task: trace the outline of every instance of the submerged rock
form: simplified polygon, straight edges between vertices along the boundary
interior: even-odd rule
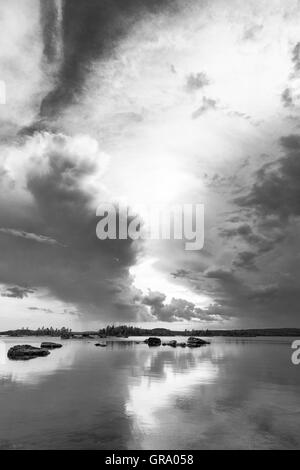
[[[42,343],[41,344],[41,348],[50,349],[54,349],[61,348],[62,346],[62,344],[50,342],[44,342]]]
[[[31,346],[32,345],[16,345],[18,346],[11,347],[8,352],[7,355],[9,359],[18,360],[27,360],[35,358],[49,355],[50,353],[47,349],[43,349]]]
[[[210,343],[197,337],[189,337],[187,342],[187,346],[190,347],[199,347],[201,346],[210,344]]]
[[[105,343],[95,343],[95,346],[100,347],[105,347],[108,345]]]
[[[154,337],[150,337],[144,342],[147,342],[148,346],[159,346],[161,345],[161,341],[160,338]]]

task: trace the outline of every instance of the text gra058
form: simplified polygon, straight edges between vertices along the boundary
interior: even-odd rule
[[[194,462],[193,461],[193,455],[189,454],[173,454],[175,455],[167,454],[152,454],[149,458],[149,463],[153,465],[162,465],[166,464],[183,465],[190,464],[191,466]]]

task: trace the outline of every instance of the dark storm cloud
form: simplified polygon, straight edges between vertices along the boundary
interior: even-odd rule
[[[234,318],[240,325],[249,327],[268,326],[279,327],[285,325],[292,327],[298,324],[299,306],[300,295],[299,292],[298,279],[293,277],[279,280],[275,283],[267,283],[263,281],[263,278],[259,277],[257,272],[255,276],[256,282],[254,286],[248,284],[247,279],[241,280],[237,274],[231,282],[225,282],[220,279],[215,279],[218,285],[214,286],[214,298],[215,304],[211,306],[210,312],[214,310],[224,318]]]
[[[63,60],[58,75],[58,84],[44,99],[41,108],[41,117],[52,116],[57,110],[71,102],[81,92],[85,79],[91,70],[95,61],[112,54],[119,41],[129,33],[137,21],[147,14],[154,14],[168,7],[172,10],[176,7],[176,2],[168,0],[63,0],[62,7],[62,49]],[[44,41],[44,49],[46,57],[51,59],[55,54],[55,44],[57,21],[57,12],[52,2],[42,0],[42,21]]]
[[[300,147],[300,136],[298,135],[292,134],[290,135],[281,137],[281,139],[280,139],[282,147],[288,151],[298,151],[299,153]]]
[[[235,278],[233,273],[231,270],[221,267],[213,267],[208,269],[204,272],[204,276],[208,278],[218,279],[226,282],[230,282],[234,280]]]
[[[260,233],[254,232],[254,230],[249,223],[244,223],[228,228],[224,228],[220,230],[220,235],[228,239],[232,239],[234,237],[238,237],[246,242],[256,248],[258,253],[264,253],[269,251],[273,249],[277,243],[281,242],[284,237],[284,233],[276,226],[270,235],[273,236],[267,236]],[[266,228],[265,220],[263,224]],[[271,227],[268,227],[270,233]]]
[[[32,289],[27,288],[25,287],[16,286],[12,287],[8,287],[4,290],[1,292],[1,296],[4,297],[12,298],[23,299],[24,297],[28,297],[28,295],[33,294],[35,291]]]
[[[280,139],[281,145],[285,155],[277,161],[277,167],[272,169],[268,167],[264,168],[257,172],[257,178],[249,193],[245,196],[236,199],[235,202],[242,207],[247,207],[252,208],[264,215],[274,214],[281,218],[287,218],[290,216],[300,216],[300,187],[299,183],[300,173],[300,135],[289,135]]]
[[[43,38],[43,42],[44,48],[43,52],[47,62],[54,62],[58,58],[60,45],[59,40],[60,28],[59,19],[60,21],[58,7],[59,3],[52,0],[40,0],[40,18],[42,30]]]
[[[282,156],[271,163],[265,164],[256,172],[254,183],[247,195],[234,199],[240,208],[239,215],[232,219],[229,226],[222,228],[219,232],[222,237],[234,242],[238,252],[232,263],[233,268],[243,270],[243,276],[247,276],[247,271],[264,285],[266,279],[270,278],[269,271],[280,281],[285,275],[277,270],[276,260],[279,258],[284,270],[288,272],[290,267],[289,256],[290,250],[298,250],[293,234],[299,233],[296,226],[296,219],[300,214],[300,192],[299,188],[300,166],[300,137],[296,135],[291,135],[280,138]],[[279,305],[284,306],[288,300],[286,292],[290,291],[279,282],[277,286],[272,285],[253,290],[250,286],[244,285],[235,292],[231,290],[231,286],[222,285],[224,296],[235,310],[234,305],[238,306],[244,302],[244,309],[250,312],[256,319],[260,315],[265,317],[274,315],[272,321],[277,321],[282,315],[279,309]],[[292,319],[298,308],[291,295],[290,302],[289,314]],[[260,312],[258,308],[259,303],[264,303],[264,313]],[[298,278],[299,270],[292,274]],[[274,299],[279,302],[274,306]],[[270,256],[273,250],[274,255]]]
[[[222,228],[220,232],[222,236],[226,237],[239,236],[245,237],[247,238],[253,234],[252,229],[250,225],[246,223],[244,223],[244,224],[230,228],[223,229]]]
[[[280,138],[282,154],[278,159],[261,167],[254,176],[254,183],[246,195],[235,200],[239,207],[237,213],[226,221],[226,225],[218,230],[221,237],[232,244],[237,253],[232,263],[233,274],[227,283],[217,268],[208,268],[202,277],[215,280],[213,285],[201,283],[199,290],[211,296],[218,307],[224,314],[236,319],[237,324],[250,327],[274,325],[279,326],[287,325],[291,327],[298,324],[299,306],[299,263],[297,257],[299,246],[297,236],[299,229],[297,224],[300,208],[299,178],[300,174],[300,138],[297,134]]]
[[[221,306],[224,313],[230,312],[232,316],[236,318],[249,327],[266,326],[281,327],[284,325],[288,327],[295,327],[299,322],[299,311],[300,291],[297,279],[282,279],[275,283],[271,283],[261,282],[252,287],[244,283],[238,281],[230,286],[228,284],[226,291],[220,294],[217,300]]]
[[[15,236],[0,236],[1,257],[0,272],[0,282],[10,285],[15,284],[21,285],[25,282],[38,288],[46,288],[54,297],[80,306],[87,316],[112,318],[125,319],[135,319],[136,315],[129,271],[129,267],[135,263],[137,252],[130,240],[114,240],[100,241],[96,236],[96,226],[98,221],[95,215],[95,203],[92,192],[85,180],[97,172],[98,157],[93,159],[84,153],[79,157],[76,152],[79,144],[76,140],[60,135],[45,133],[25,140],[33,145],[36,153],[40,145],[40,161],[36,158],[34,168],[29,171],[26,177],[27,189],[32,199],[32,205],[24,211],[20,210],[12,217],[9,211],[2,211],[0,217],[1,225],[7,224],[7,219],[13,218],[14,224],[25,230],[13,232]],[[29,243],[27,233],[43,233],[43,243]],[[63,244],[49,243],[49,240],[60,240]],[[35,236],[29,240],[40,241],[39,237]],[[24,154],[28,151],[25,143]],[[12,294],[19,291],[7,291]]]
[[[243,251],[239,253],[238,252],[237,258],[233,261],[233,265],[237,267],[251,270],[255,270],[257,269],[255,263],[255,261],[257,257],[257,253],[250,251]]]
[[[252,291],[249,295],[249,297],[256,300],[260,302],[263,302],[269,299],[273,299],[279,292],[279,290],[278,285],[271,284],[273,285],[269,285],[261,286],[256,289],[252,290]]]
[[[299,290],[295,281],[292,285],[287,282],[283,282],[276,284],[270,284],[262,283],[255,286],[249,286],[246,280],[241,280],[237,275],[229,282],[225,282],[221,279],[215,279],[216,284],[213,289],[214,304],[211,305],[207,312],[211,316],[214,312],[219,318],[235,320],[236,324],[243,327],[265,327],[269,326],[278,327],[285,325],[292,327],[297,324],[298,320]]]

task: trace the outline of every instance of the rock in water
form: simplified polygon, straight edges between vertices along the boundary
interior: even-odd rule
[[[161,345],[161,341],[160,338],[154,337],[149,337],[147,341],[148,346],[159,346]]]
[[[44,342],[42,343],[41,344],[41,348],[50,349],[54,349],[63,347],[62,346],[62,344],[50,342]]]
[[[205,345],[210,344],[210,343],[201,339],[197,337],[189,337],[187,342],[187,346],[190,347],[199,347]]]
[[[108,345],[105,343],[95,343],[95,346],[100,347],[105,347]]]
[[[45,356],[49,355],[50,353],[47,349],[43,349],[31,346],[32,345],[16,345],[18,346],[11,347],[8,352],[7,355],[9,359],[18,360],[27,360],[38,357]]]
[[[177,346],[177,341],[176,340],[172,340],[168,343],[167,344],[168,346],[175,347]]]

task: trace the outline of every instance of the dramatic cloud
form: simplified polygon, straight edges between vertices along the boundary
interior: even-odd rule
[[[142,303],[153,308],[154,310],[155,311],[159,309],[163,308],[164,302],[166,299],[166,295],[162,293],[158,292],[154,292],[150,291],[148,294],[148,295],[143,298]]]
[[[273,249],[276,245],[284,239],[285,235],[284,231],[279,227],[275,225],[275,227],[268,226],[267,222],[265,220],[264,223],[260,224],[257,229],[258,230],[267,232],[267,235],[262,233],[254,232],[253,228],[248,223],[244,223],[232,226],[229,228],[225,228],[220,230],[220,235],[228,239],[229,240],[238,237],[254,248],[256,249],[257,253],[265,253]]]
[[[299,63],[299,9],[293,0],[273,6],[270,2],[253,0],[242,8],[238,1],[144,0],[13,0],[1,3],[0,28],[0,80],[5,81],[7,92],[6,105],[0,105],[0,279],[5,297],[1,297],[1,319],[8,327],[26,320],[26,324],[69,321],[93,328],[111,321],[153,322],[156,326],[167,322],[187,326],[297,326],[300,284],[299,259],[300,210]],[[204,250],[187,253],[181,240],[145,240],[141,243],[124,240],[98,240],[95,233],[97,222],[96,209],[100,202],[120,203],[131,207],[137,205],[203,203],[205,208]],[[14,286],[23,286],[28,291],[13,291]]]
[[[64,0],[61,5],[62,51],[63,60],[59,68],[57,85],[45,98],[42,103],[41,112],[42,117],[52,116],[55,112],[76,99],[81,92],[85,80],[92,70],[94,62],[112,54],[119,42],[127,36],[138,20],[142,19],[143,15],[157,13],[167,7],[174,9],[177,3],[169,0],[122,0],[103,1],[93,0]],[[56,5],[51,5],[48,0],[42,8],[42,19],[44,46],[44,52],[48,61],[57,56],[57,37],[59,33],[59,11]]]
[[[251,207],[263,214],[275,214],[282,218],[286,218],[293,215],[297,216],[300,215],[300,188],[299,184],[300,170],[300,135],[289,135],[281,138],[281,144],[284,154],[274,165],[261,168],[257,173],[257,179],[248,195],[236,199],[236,203],[244,207]]]
[[[0,272],[1,283],[19,283],[25,281],[36,287],[48,289],[50,294],[67,302],[82,306],[87,315],[97,316],[97,312],[106,312],[111,319],[116,311],[126,319],[135,318],[133,295],[130,291],[131,280],[128,269],[135,259],[136,253],[130,240],[110,241],[99,241],[96,236],[96,208],[100,191],[96,184],[107,159],[99,150],[96,142],[83,136],[71,138],[61,135],[43,133],[27,138],[20,150],[23,155],[23,169],[21,174],[17,173],[19,169],[14,168],[14,152],[7,150],[8,157],[6,163],[15,181],[13,195],[15,195],[19,177],[23,180],[29,200],[25,219],[22,214],[14,217],[14,224],[19,227],[25,226],[25,230],[7,229],[1,230],[0,242],[2,257]],[[10,214],[2,210],[1,225],[7,224]],[[44,236],[37,235],[29,230],[33,228]],[[40,243],[29,244],[28,240]]]
[[[63,9],[63,0],[40,0],[40,14],[43,39],[43,47],[44,45],[43,53],[48,63],[54,63],[60,59],[62,59],[62,53],[63,27],[62,23]]]
[[[13,298],[22,299],[27,296],[34,293],[35,291],[32,289],[27,288],[18,286],[13,286],[15,287],[9,287],[2,291],[1,294],[2,297],[6,297]]]
[[[217,322],[223,321],[226,317],[222,319],[222,312],[216,308],[211,306],[205,310],[195,306],[195,304],[184,299],[172,298],[170,302],[166,302],[166,297],[164,293],[150,291],[147,295],[142,298],[142,303],[150,307],[151,315],[158,321],[166,322],[191,321],[200,321]]]

